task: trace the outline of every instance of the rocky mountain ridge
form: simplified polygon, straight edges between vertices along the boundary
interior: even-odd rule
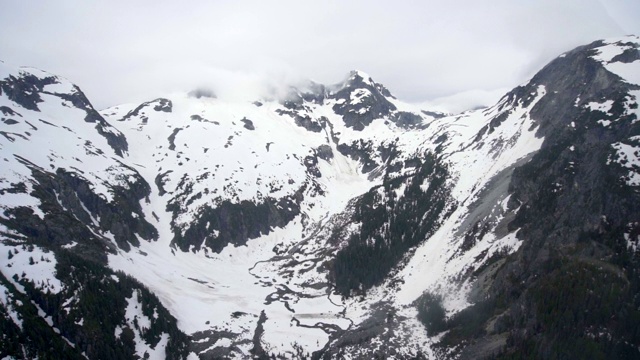
[[[638,36],[594,42],[560,55],[524,85],[515,88],[490,108],[446,116],[403,103],[363,72],[353,71],[345,82],[332,86],[311,83],[304,90],[292,88],[286,98],[233,103],[204,93],[192,93],[96,111],[78,87],[46,71],[0,66],[1,153],[4,164],[0,184],[0,254],[1,355],[17,358],[51,357],[180,358],[342,358],[461,358],[570,355],[579,346],[589,346],[596,355],[634,358],[640,339],[633,325],[638,318],[638,193],[640,161],[637,97],[640,93]],[[598,279],[595,293],[584,290],[585,279]],[[43,339],[54,339],[50,348],[43,345]],[[563,322],[546,314],[565,315]],[[569,291],[558,284],[573,284]]]

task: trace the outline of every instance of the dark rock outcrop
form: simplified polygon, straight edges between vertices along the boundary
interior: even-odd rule
[[[201,209],[196,219],[185,230],[173,224],[174,237],[171,243],[183,251],[200,250],[203,245],[219,254],[229,243],[238,246],[246,244],[247,240],[256,238],[270,233],[273,227],[283,227],[300,213],[300,204],[304,189],[300,189],[295,195],[278,199],[268,198],[260,202],[248,201],[247,200],[236,203],[226,200],[215,207],[205,206]],[[174,213],[174,220],[182,209],[179,203],[170,202],[166,209]]]
[[[333,111],[337,114],[341,115],[346,126],[355,130],[362,130],[374,120],[380,118],[387,117],[397,108],[386,98],[391,96],[387,89],[381,85],[373,82],[371,79],[359,72],[354,71],[348,80],[343,84],[341,88],[330,96],[339,103],[333,106]],[[363,78],[364,75],[367,79]]]

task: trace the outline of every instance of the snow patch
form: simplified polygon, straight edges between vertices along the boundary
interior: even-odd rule
[[[59,293],[63,288],[62,283],[55,276],[57,263],[54,254],[46,251],[34,245],[15,246],[6,244],[0,240],[0,269],[6,278],[20,288],[23,287],[13,279],[15,275],[18,279],[25,279],[33,283],[36,288],[43,292],[49,292],[55,294]]]
[[[605,102],[601,103],[595,102],[591,102],[584,106],[588,109],[592,111],[599,111],[608,114],[613,104],[613,100],[606,100]]]
[[[350,95],[350,104],[353,105],[361,103],[364,99],[370,96],[371,96],[371,92],[368,89],[361,88],[354,90]]]
[[[23,322],[20,315],[14,305],[21,305],[20,301],[14,299],[14,297],[4,285],[0,284],[0,304],[7,312],[12,321],[22,330],[23,328]]]
[[[629,170],[628,174],[621,179],[629,186],[640,186],[640,146],[629,145],[621,142],[618,142],[611,145],[615,150],[614,154],[607,159],[607,164],[614,162]]]

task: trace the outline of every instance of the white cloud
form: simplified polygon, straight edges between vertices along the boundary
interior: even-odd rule
[[[423,108],[446,113],[455,114],[468,110],[490,106],[498,102],[498,100],[510,90],[509,88],[498,88],[500,89],[488,90],[477,89],[465,91],[451,95],[432,99],[419,104]]]
[[[152,98],[176,90],[186,91],[199,86],[207,86],[230,96],[245,96],[307,77],[326,84],[340,81],[350,69],[362,69],[384,84],[399,98],[415,102],[442,97],[472,89],[510,88],[521,83],[559,53],[596,39],[640,31],[640,26],[632,14],[639,14],[638,2],[628,1],[571,0],[475,1],[423,2],[343,1],[304,2],[289,0],[272,2],[260,1],[125,1],[79,2],[70,0],[55,2],[36,1],[18,2],[0,0],[3,10],[0,14],[0,57],[11,63],[35,66],[65,76],[78,84],[99,107]]]

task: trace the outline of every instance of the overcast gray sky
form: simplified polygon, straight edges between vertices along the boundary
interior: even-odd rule
[[[34,66],[66,77],[80,86],[98,108],[129,102],[140,102],[174,91],[186,91],[199,86],[211,87],[224,96],[241,96],[262,91],[267,85],[276,86],[308,78],[327,84],[340,82],[351,69],[363,70],[401,99],[412,102],[459,102],[458,106],[470,106],[487,101],[498,93],[524,82],[553,57],[576,46],[601,38],[640,32],[640,0],[566,0],[340,1],[57,1],[0,1],[0,58],[9,64]]]

